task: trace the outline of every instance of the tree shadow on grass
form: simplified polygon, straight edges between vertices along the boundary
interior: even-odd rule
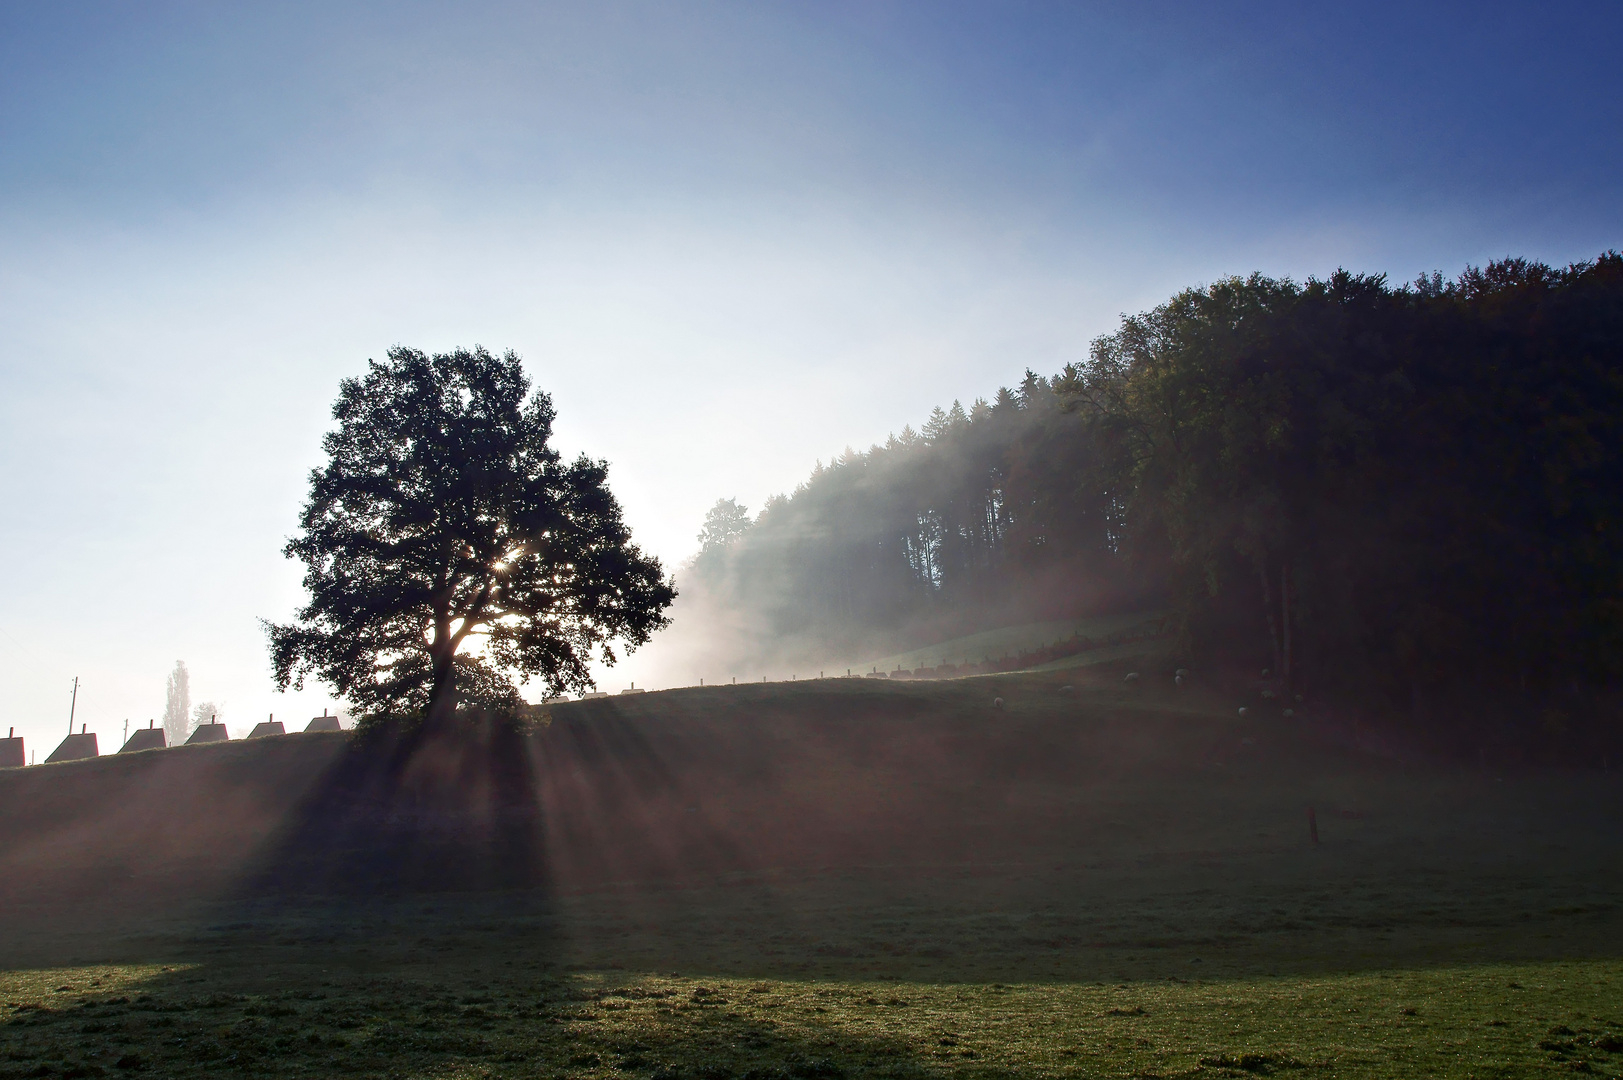
[[[252,971],[231,964],[201,966],[88,985],[88,972],[59,974],[76,982],[47,991],[40,999],[7,1003],[0,1033],[0,1076],[279,1076],[292,1074],[412,1077],[572,1077],[613,1076],[651,1080],[832,1080],[851,1075],[910,1077],[927,1074],[926,1053],[910,1038],[856,1034],[836,1023],[819,1023],[803,1008],[786,1024],[763,1010],[738,1011],[755,989],[663,976],[627,976],[612,980],[559,973],[491,973],[460,963],[417,976],[265,966]],[[1004,1076],[1007,1070],[972,1068],[980,1075]],[[936,1055],[958,1055],[957,1048],[936,1049]]]
[[[293,808],[253,861],[238,890],[239,897],[392,894],[452,889],[473,890],[533,887],[544,883],[543,830],[538,784],[525,736],[508,724],[483,717],[430,727],[387,726],[357,735]]]
[[[681,761],[640,725],[611,714],[588,722],[561,724],[538,733],[525,733],[500,720],[482,717],[405,730],[387,726],[357,736],[290,811],[243,878],[238,896],[348,895],[572,889],[613,880],[649,880],[735,869],[748,864],[734,844],[704,817],[686,811],[694,786]]]

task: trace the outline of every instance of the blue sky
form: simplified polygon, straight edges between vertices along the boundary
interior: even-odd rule
[[[274,695],[256,617],[285,618],[299,597],[297,569],[280,557],[338,382],[392,345],[514,347],[558,405],[560,447],[604,457],[639,539],[673,565],[689,554],[705,507],[722,495],[757,505],[848,444],[863,447],[955,398],[968,399],[1082,355],[1090,338],[1184,286],[1253,270],[1303,277],[1345,267],[1403,278],[1513,254],[1565,263],[1623,244],[1622,9],[1615,5],[991,4],[0,4],[0,499],[0,552],[14,572],[0,604],[0,669],[12,687],[0,726],[18,725],[42,754],[64,727],[71,676],[83,677],[82,714],[107,742],[161,710],[164,675],[177,657],[240,729],[271,712],[302,719],[332,702],[322,694]],[[674,672],[653,653],[615,670],[606,685],[778,673]]]

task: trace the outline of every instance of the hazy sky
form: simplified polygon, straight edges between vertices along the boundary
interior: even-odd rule
[[[320,691],[275,695],[257,617],[286,618],[300,598],[298,568],[279,553],[294,524],[338,382],[397,342],[431,350],[472,343],[517,350],[558,407],[560,448],[604,457],[638,539],[673,567],[692,552],[704,510],[719,496],[758,506],[848,444],[863,447],[955,398],[969,399],[1083,355],[1089,338],[1184,286],[1253,270],[1303,277],[1345,267],[1405,278],[1514,253],[1562,263],[1623,245],[1623,8],[1615,4],[681,4],[101,4],[0,1],[0,552],[10,570],[0,606],[0,730],[16,724],[42,759],[65,730],[72,676],[81,676],[80,717],[115,750],[123,727],[161,714],[165,674],[178,658],[192,667],[194,700],[215,699],[237,731],[270,713],[301,722],[333,702]],[[615,690],[638,675],[635,659],[605,680]]]

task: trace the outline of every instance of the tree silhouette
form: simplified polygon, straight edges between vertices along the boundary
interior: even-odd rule
[[[299,534],[286,545],[286,554],[304,561],[309,602],[287,626],[266,622],[276,681],[283,689],[315,674],[350,700],[365,720],[387,716],[444,719],[466,704],[509,715],[523,703],[510,674],[542,679],[550,695],[593,686],[587,665],[595,652],[612,664],[616,639],[633,649],[668,622],[662,613],[676,595],[658,562],[634,545],[606,481],[607,464],[581,457],[566,465],[549,443],[555,413],[549,396],[531,390],[516,353],[496,357],[481,347],[433,356],[396,346],[361,379],[344,380],[333,414],[339,427],[323,439],[328,465],[314,471]]]
[[[697,538],[701,544],[701,551],[709,552],[726,547],[742,535],[751,526],[747,508],[731,498],[719,500],[707,513],[704,524]]]

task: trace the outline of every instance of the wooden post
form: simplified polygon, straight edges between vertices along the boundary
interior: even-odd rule
[[[1311,843],[1316,846],[1320,844],[1318,832],[1315,808],[1310,805],[1307,809],[1307,814]]]

